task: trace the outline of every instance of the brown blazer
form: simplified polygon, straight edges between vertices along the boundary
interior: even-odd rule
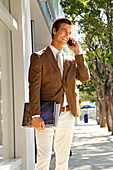
[[[80,80],[80,81],[84,82],[89,80],[89,74],[87,65],[84,65],[84,60],[83,55],[76,55],[73,59],[70,55],[66,54],[64,60],[64,67],[63,78],[62,78],[59,67],[58,66],[53,54],[50,48],[48,47],[45,49],[38,53],[33,53],[31,56],[30,66],[29,71],[29,95],[30,111],[32,116],[40,114],[40,100],[47,101],[55,101],[61,104],[62,107],[63,103],[64,97],[64,92],[65,92],[67,99],[71,112],[74,116],[77,116],[78,112],[77,111],[77,93],[75,92],[76,84],[76,79]]]

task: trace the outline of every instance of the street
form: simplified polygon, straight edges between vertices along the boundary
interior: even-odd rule
[[[74,128],[74,132],[72,144],[71,148],[72,154],[72,155],[69,160],[69,170],[101,170],[113,170],[113,136],[111,136],[111,132],[108,132],[107,127],[105,128],[100,128],[99,124],[98,126],[95,120],[89,120],[88,123],[84,123],[83,121],[79,121],[77,125]],[[51,161],[51,163],[50,170],[54,170],[55,164],[55,157],[53,157]]]

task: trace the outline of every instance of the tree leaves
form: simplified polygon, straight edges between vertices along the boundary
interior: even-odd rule
[[[113,69],[113,4],[112,0],[61,0],[61,4],[64,10],[64,11],[68,17],[72,18],[73,23],[78,22],[78,24],[80,28],[79,33],[81,33],[85,35],[83,39],[81,36],[81,44],[82,48],[86,51],[86,59],[91,72],[91,77],[93,81],[99,85],[99,81],[101,85],[102,84],[105,83],[108,78],[108,77],[111,78],[110,82],[112,82],[113,80],[113,76],[111,68]],[[90,89],[94,90],[93,86],[91,87],[92,82],[89,82],[84,85],[84,82],[83,85],[82,83],[83,87],[82,89],[80,85],[80,89],[84,91],[84,90],[91,95]],[[88,88],[83,88],[86,86]],[[96,88],[96,84],[94,84],[95,86]],[[88,83],[89,87],[87,85]],[[108,75],[109,72],[109,76]]]

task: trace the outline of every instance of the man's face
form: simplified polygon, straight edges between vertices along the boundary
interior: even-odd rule
[[[53,28],[53,30],[54,38],[53,36],[54,41],[58,41],[56,42],[60,44],[58,45],[65,45],[69,39],[71,34],[72,26],[65,23],[62,23],[59,28],[57,32],[55,28]]]

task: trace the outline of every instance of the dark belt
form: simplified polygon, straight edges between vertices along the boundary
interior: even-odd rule
[[[62,107],[62,112],[66,111],[70,111],[70,109],[68,105],[64,107]]]

